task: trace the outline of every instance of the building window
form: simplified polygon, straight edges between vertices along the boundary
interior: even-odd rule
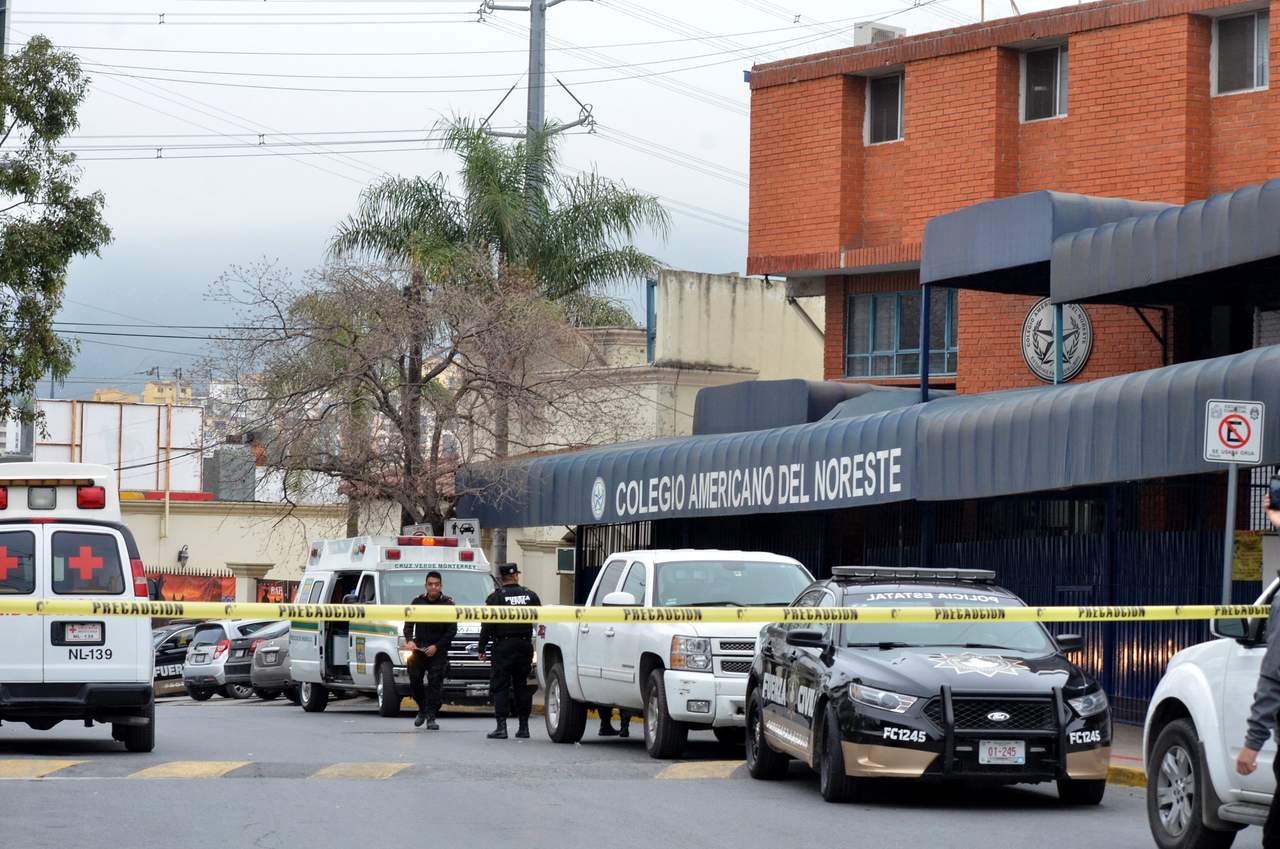
[[[1029,51],[1023,54],[1024,121],[1031,121],[1063,116],[1067,115],[1067,101],[1068,55],[1067,46]]]
[[[901,140],[902,134],[903,74],[872,78],[868,80],[867,125],[867,140],[870,145]]]
[[[1215,24],[1213,70],[1215,93],[1222,94],[1268,88],[1269,81],[1269,12],[1262,11],[1243,15],[1218,19]]]
[[[852,295],[847,299],[845,376],[864,378],[910,377],[920,374],[920,312],[922,293],[918,291]],[[929,350],[931,374],[954,375],[958,367],[958,323],[957,290],[938,288],[932,291]]]

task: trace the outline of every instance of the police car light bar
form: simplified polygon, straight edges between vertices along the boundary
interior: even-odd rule
[[[888,578],[896,578],[915,581],[944,580],[979,583],[992,583],[995,579],[995,572],[990,570],[947,568],[855,566],[854,566],[839,566],[832,569],[833,578],[841,579],[882,580]]]
[[[401,536],[397,538],[397,544],[403,546],[421,546],[458,547],[459,543],[457,537],[410,536]]]

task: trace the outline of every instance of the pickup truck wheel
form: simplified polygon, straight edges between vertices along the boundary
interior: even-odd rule
[[[819,789],[824,800],[833,803],[841,803],[851,801],[857,796],[858,780],[847,776],[843,753],[841,733],[833,708],[828,706],[825,712],[825,722],[818,755]]]
[[[305,712],[322,712],[326,707],[329,700],[329,690],[322,685],[304,681],[300,686],[300,704]]]
[[[250,685],[242,684],[227,684],[218,691],[225,698],[239,700],[246,699],[253,695],[253,689]]]
[[[397,691],[394,676],[394,669],[390,661],[384,661],[378,665],[376,677],[376,698],[380,717],[396,717],[401,715],[401,704],[402,700]]]
[[[154,702],[147,707],[143,716],[148,722],[144,725],[113,725],[113,737],[119,734],[118,738],[123,742],[127,751],[137,753],[148,753],[153,751],[155,747],[155,711]]]
[[[1105,779],[1089,780],[1076,780],[1067,778],[1057,780],[1057,787],[1060,800],[1066,804],[1083,806],[1100,804],[1104,796],[1107,783]]]
[[[655,669],[650,674],[645,694],[644,729],[646,749],[651,757],[657,759],[672,759],[683,753],[687,743],[688,727],[685,723],[672,719],[668,709],[662,669]]]
[[[746,761],[751,778],[762,780],[775,780],[785,776],[788,766],[788,757],[771,749],[764,735],[762,708],[757,690],[753,690],[748,698],[747,709],[746,744]]]
[[[1227,849],[1235,839],[1235,832],[1210,829],[1203,822],[1201,809],[1203,788],[1202,783],[1209,779],[1201,773],[1198,757],[1198,739],[1194,724],[1188,719],[1179,719],[1166,726],[1158,736],[1148,764],[1147,811],[1150,830],[1157,845],[1164,849]]]
[[[548,736],[554,743],[576,743],[580,741],[585,731],[587,720],[587,704],[575,701],[569,694],[562,662],[555,662],[547,674],[547,683],[544,710],[544,719]]]

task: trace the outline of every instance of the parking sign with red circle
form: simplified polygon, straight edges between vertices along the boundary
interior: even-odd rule
[[[1261,402],[1222,400],[1209,400],[1206,407],[1205,448],[1204,457],[1206,461],[1248,464],[1260,464],[1262,460],[1262,440],[1265,406]]]

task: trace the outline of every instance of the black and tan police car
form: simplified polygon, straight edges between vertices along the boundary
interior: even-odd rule
[[[1061,800],[1075,804],[1099,804],[1106,786],[1112,728],[1108,699],[1095,681],[1063,655],[1083,648],[1078,635],[1051,636],[1040,623],[999,621],[996,617],[916,623],[774,624],[763,629],[747,688],[747,764],[755,779],[782,778],[792,757],[819,771],[821,793],[827,801],[853,800],[872,778],[929,779],[1008,784],[1056,781]],[[994,573],[986,570],[837,567],[832,578],[810,585],[791,606],[1004,608],[1024,606],[1019,598],[994,583]]]

